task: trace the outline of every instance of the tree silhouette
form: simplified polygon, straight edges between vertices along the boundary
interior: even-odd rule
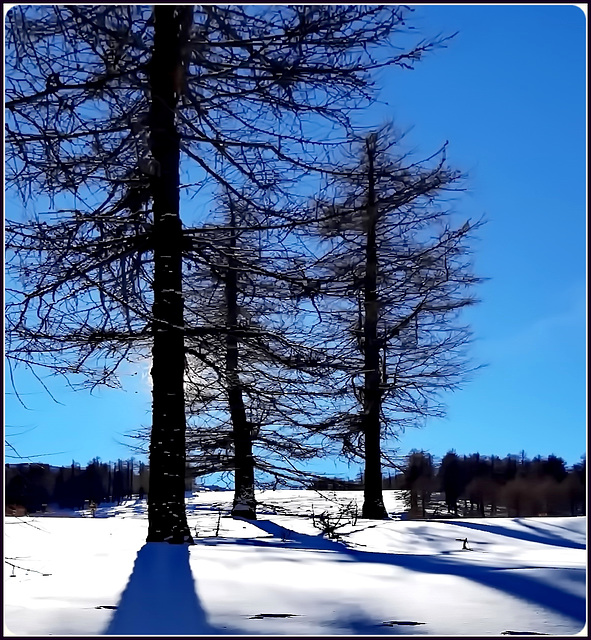
[[[445,495],[445,499],[448,511],[458,515],[458,498],[462,495],[465,484],[462,471],[462,466],[460,460],[454,451],[450,451],[444,456],[439,467],[438,475]]]
[[[343,439],[345,453],[363,458],[365,466],[363,517],[382,518],[387,515],[383,504],[381,464],[386,451],[381,442],[391,441],[406,425],[413,425],[430,415],[443,415],[444,408],[438,399],[439,392],[445,389],[455,389],[471,369],[464,349],[470,340],[470,331],[459,323],[458,312],[475,302],[471,289],[479,280],[472,272],[469,260],[469,242],[478,224],[465,223],[455,229],[446,221],[449,213],[437,202],[444,192],[459,188],[461,174],[446,167],[444,148],[428,162],[411,162],[399,149],[399,138],[389,130],[371,133],[360,142],[357,160],[327,187],[327,195],[318,205],[320,223],[318,228],[324,239],[324,255],[318,262],[318,269],[327,283],[323,290],[326,310],[335,321],[327,343],[333,345],[333,359],[340,364],[340,387],[346,389],[350,404],[332,420],[331,437]]]
[[[209,180],[240,196],[235,182],[246,181],[273,192],[267,168],[281,165],[304,173],[327,154],[340,128],[349,126],[348,113],[352,107],[361,107],[371,98],[372,70],[389,65],[408,67],[444,40],[425,42],[402,52],[393,48],[392,36],[404,28],[405,7],[318,6],[157,6],[20,6],[12,8],[7,19],[6,84],[7,183],[30,205],[36,199],[49,214],[7,223],[7,248],[10,284],[7,290],[7,354],[11,365],[34,366],[88,385],[115,384],[120,363],[151,355],[153,388],[148,541],[190,542],[184,507],[185,456],[183,246],[192,233],[184,230],[180,215],[181,171],[190,161],[198,170],[191,181],[194,195],[209,188]],[[314,135],[320,120],[331,125],[320,143]],[[377,47],[385,47],[379,62],[372,56]],[[287,212],[282,222],[298,220]]]

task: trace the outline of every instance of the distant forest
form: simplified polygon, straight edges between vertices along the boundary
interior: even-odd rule
[[[450,450],[439,462],[425,451],[412,451],[396,472],[383,478],[383,489],[404,491],[408,517],[417,518],[470,516],[475,517],[504,516],[512,517],[533,516],[584,515],[586,511],[586,458],[569,468],[563,459],[555,456],[527,458],[524,452],[502,458],[495,456],[482,456],[477,453],[461,456]],[[5,502],[7,515],[41,512],[52,508],[83,509],[91,503],[117,503],[134,497],[143,498],[148,494],[149,467],[132,459],[106,463],[95,457],[85,468],[74,462],[65,468],[41,463],[5,464]],[[354,480],[328,478],[311,480],[308,488],[320,490],[362,490],[363,474]],[[193,488],[193,475],[189,466],[186,475],[186,490]]]
[[[28,513],[46,511],[49,505],[55,505],[60,508],[73,509],[82,509],[92,501],[98,504],[105,502],[119,503],[134,496],[144,497],[147,493],[149,476],[147,465],[133,460],[119,460],[115,463],[105,463],[96,458],[84,468],[74,462],[68,467],[60,467],[39,463],[5,464],[5,501],[7,515],[13,506],[23,507]]]
[[[524,452],[502,458],[495,456],[483,456],[477,453],[461,456],[451,450],[438,463],[429,453],[422,451],[412,451],[394,475],[383,478],[383,489],[405,490],[406,504],[409,517],[416,518],[462,516],[482,517],[497,516],[520,517],[525,516],[584,515],[586,511],[586,458],[568,469],[564,460],[555,456],[527,458]],[[313,489],[354,489],[363,487],[363,475],[356,480],[344,482],[337,479],[314,481]]]

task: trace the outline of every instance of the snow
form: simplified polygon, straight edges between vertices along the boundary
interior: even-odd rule
[[[145,501],[129,501],[120,505],[100,505],[94,518],[88,512],[17,518],[5,518],[4,635],[499,635],[507,632],[570,635],[581,633],[586,623],[586,517],[402,520],[403,505],[397,491],[384,492],[391,519],[383,521],[344,518],[339,539],[328,539],[313,524],[323,512],[333,519],[341,507],[361,506],[361,492],[269,491],[257,494],[259,505],[257,522],[229,517],[234,493],[207,491],[187,499],[188,520],[196,542],[193,546],[146,543],[147,513]]]

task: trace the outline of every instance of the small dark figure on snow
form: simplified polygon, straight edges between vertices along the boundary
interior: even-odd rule
[[[455,539],[458,541],[462,542],[463,544],[462,550],[472,550],[467,546],[468,544],[468,539],[466,538],[462,539]]]

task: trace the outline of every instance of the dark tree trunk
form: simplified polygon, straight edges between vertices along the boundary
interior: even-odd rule
[[[154,222],[154,282],[152,367],[153,395],[153,418],[150,447],[150,478],[148,504],[149,528],[147,542],[168,542],[178,544],[192,541],[186,518],[184,492],[186,427],[184,397],[185,354],[184,349],[184,316],[182,292],[182,226],[179,214],[179,172],[180,140],[175,123],[175,111],[179,88],[178,78],[183,69],[181,50],[186,34],[181,27],[189,24],[192,8],[187,6],[159,5],[154,8],[154,49],[149,71],[151,98],[149,117],[150,145],[156,170],[151,178]]]
[[[230,224],[231,234],[225,288],[227,311],[227,319],[226,360],[227,390],[233,435],[235,466],[235,488],[232,515],[254,520],[256,516],[256,504],[254,490],[254,464],[252,448],[252,437],[251,426],[247,420],[239,373],[239,352],[237,335],[238,325],[237,285],[238,267],[235,255],[236,249],[236,221],[233,209],[230,216]]]
[[[410,512],[414,514],[418,512],[419,507],[418,496],[418,492],[416,488],[415,487],[411,487],[410,492]]]
[[[363,420],[363,428],[365,444],[365,472],[364,501],[362,511],[362,518],[381,519],[386,518],[388,514],[384,506],[382,490],[380,426],[381,393],[380,384],[380,348],[377,338],[378,307],[377,300],[377,260],[376,229],[377,215],[375,199],[374,174],[374,160],[375,148],[372,139],[367,141],[369,187],[368,191],[366,265],[364,292],[365,313],[364,322],[364,368],[365,374]]]

